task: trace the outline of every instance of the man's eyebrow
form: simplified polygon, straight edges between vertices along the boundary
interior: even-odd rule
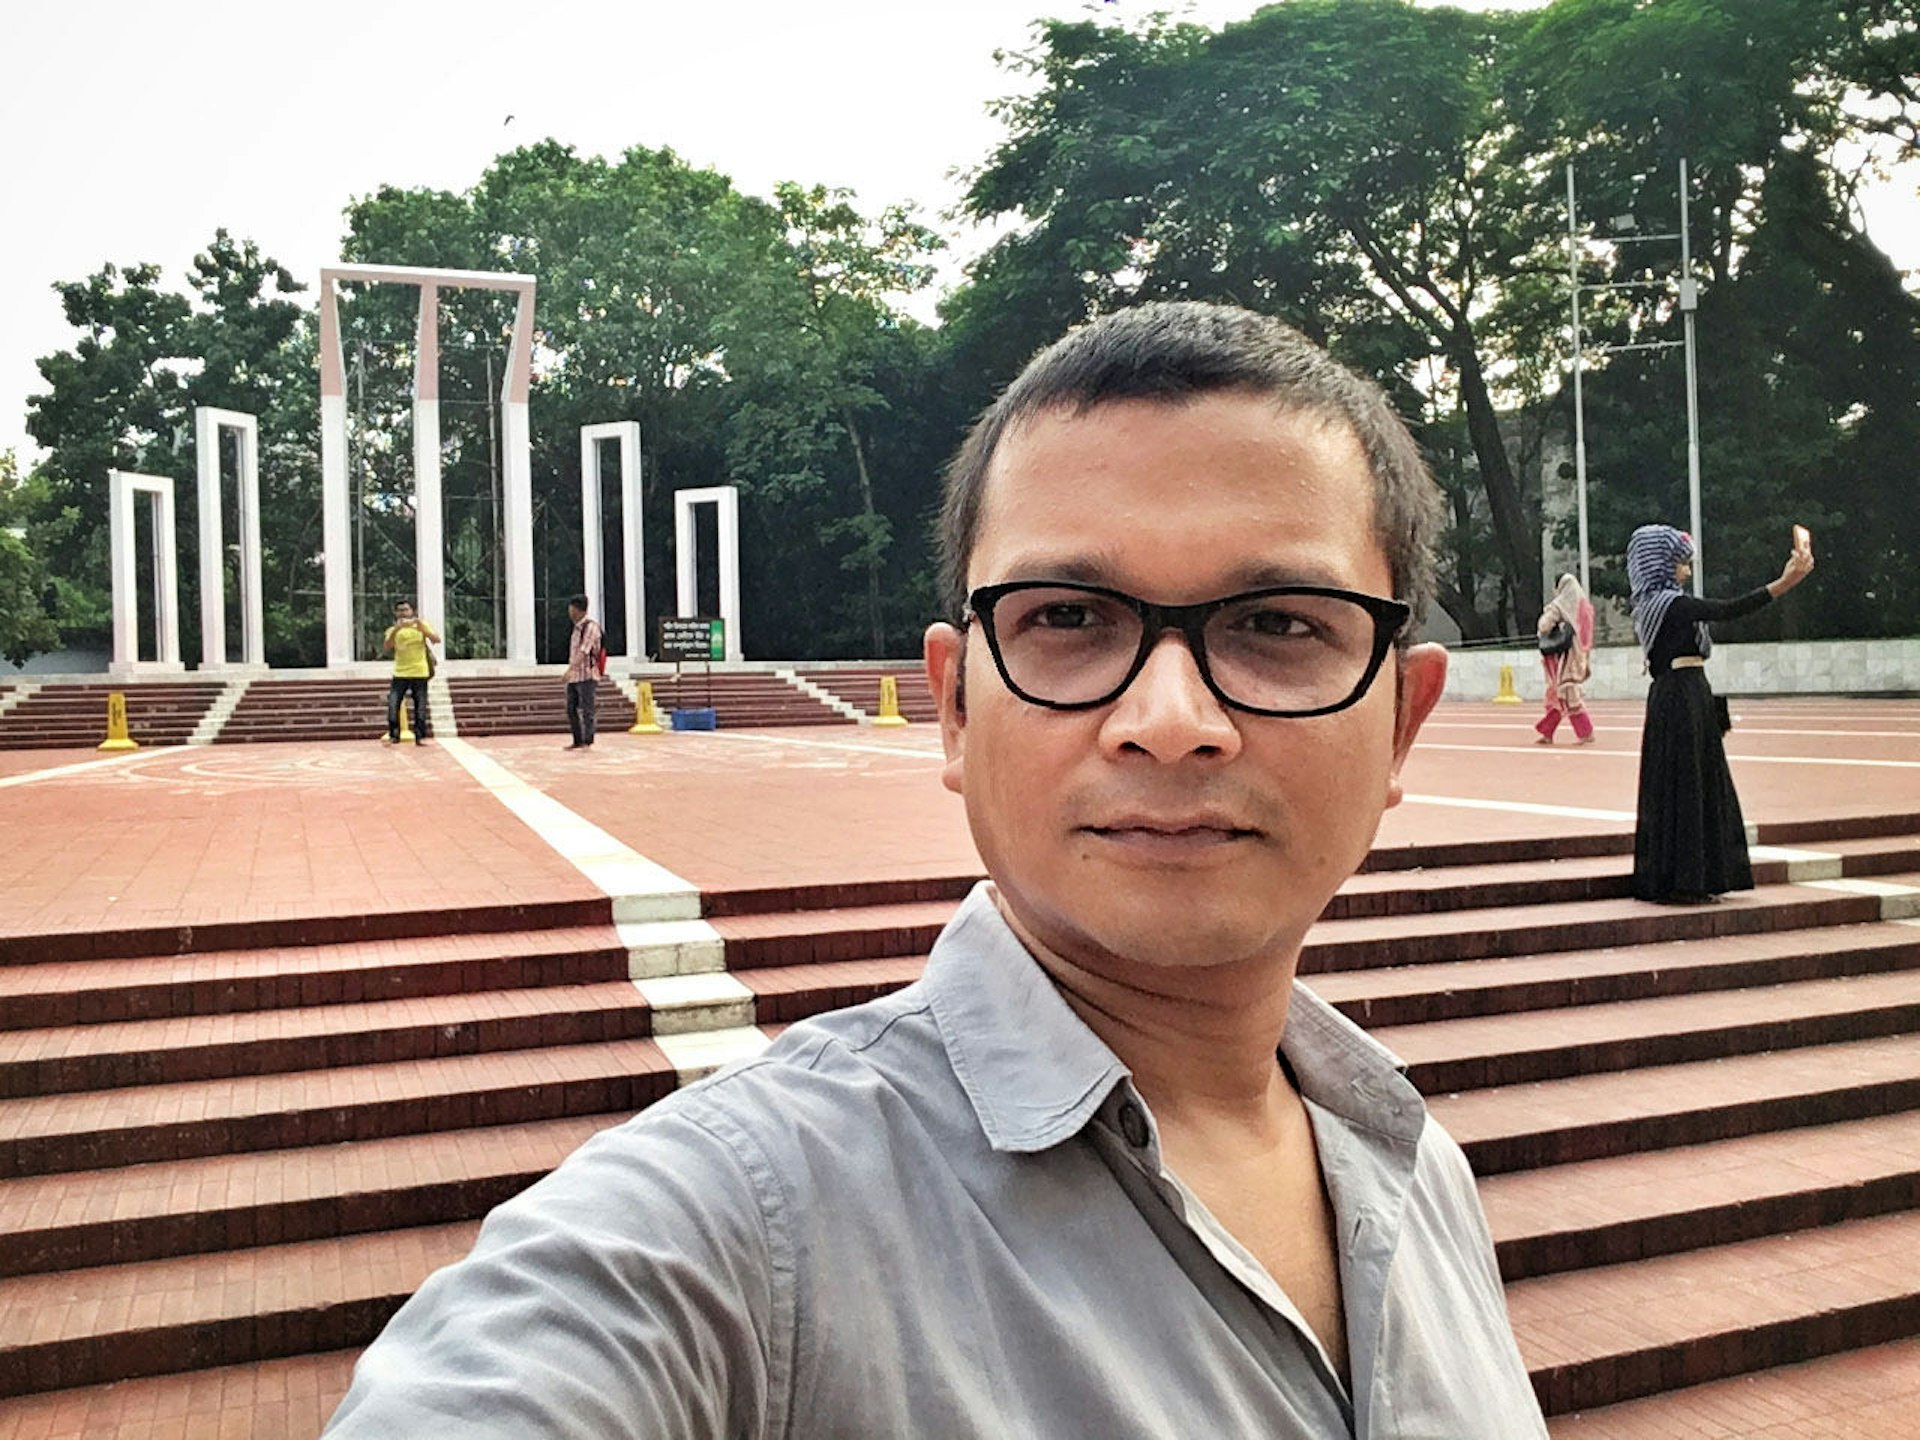
[[[1090,554],[1067,556],[1016,556],[1000,580],[1053,580],[1125,590],[1134,594],[1139,588],[1139,577],[1122,574],[1119,566]],[[1345,589],[1353,588],[1351,580],[1318,563],[1259,562],[1227,572],[1220,580],[1215,592],[1222,596],[1283,586],[1310,586]]]

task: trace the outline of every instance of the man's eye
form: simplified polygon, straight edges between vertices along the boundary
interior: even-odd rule
[[[1317,630],[1310,620],[1296,612],[1275,608],[1262,608],[1248,611],[1237,620],[1236,627],[1261,637],[1284,638],[1310,638]]]
[[[1091,627],[1099,623],[1099,618],[1091,605],[1075,602],[1056,602],[1041,607],[1031,616],[1028,623],[1035,628],[1060,629],[1078,629]]]

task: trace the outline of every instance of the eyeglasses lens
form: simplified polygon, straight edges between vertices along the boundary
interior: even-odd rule
[[[1204,657],[1217,687],[1235,703],[1256,710],[1305,711],[1342,704],[1361,683],[1374,659],[1377,626],[1373,614],[1355,601],[1334,596],[1282,594],[1229,599],[1207,617],[1203,632]],[[1098,702],[1122,687],[1140,652],[1144,623],[1140,611],[1121,598],[1066,586],[1023,588],[1001,595],[993,608],[993,629],[1007,677],[1017,689],[1044,703],[1072,705]]]

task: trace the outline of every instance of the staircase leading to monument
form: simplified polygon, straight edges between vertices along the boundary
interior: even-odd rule
[[[183,745],[225,687],[222,681],[170,681],[106,682],[43,685],[19,703],[0,712],[0,749],[96,747],[106,736],[108,696],[116,692],[125,694],[130,738],[143,745]]]
[[[485,677],[449,676],[447,682],[459,735],[465,738],[498,735],[549,734],[562,737],[569,735],[564,679],[558,674]],[[601,732],[626,731],[634,721],[634,707],[613,683],[601,683],[596,690],[596,717]]]
[[[895,678],[900,713],[907,721],[929,723],[937,721],[937,714],[923,667],[917,663],[894,666],[816,668],[798,667],[799,678],[815,685],[870,717],[879,713],[880,682],[885,675]]]
[[[710,676],[695,668],[688,668],[678,676],[647,676],[664,725],[667,711],[678,708],[713,708],[723,729],[847,724],[847,717],[777,675],[763,672],[715,672]]]
[[[702,902],[736,998],[677,1007],[668,1028],[648,1002],[605,902],[445,919],[441,934],[419,935],[420,919],[277,922],[189,937],[184,955],[95,935],[84,949],[19,940],[0,944],[0,1393],[0,1434],[121,1434],[211,1394],[257,1408],[254,1428],[221,1433],[309,1437],[344,1387],[351,1356],[430,1270],[464,1253],[485,1210],[549,1169],[585,1138],[666,1094],[688,1075],[655,1030],[782,1025],[909,984],[972,876],[710,893]],[[1522,1349],[1560,1437],[1661,1433],[1661,1405],[1699,1417],[1713,1391],[1682,1389],[1739,1374],[1747,1401],[1782,1385],[1839,1385],[1863,1364],[1902,1374],[1920,1324],[1920,893],[1920,817],[1762,830],[1804,853],[1759,853],[1756,891],[1707,908],[1648,907],[1625,898],[1628,836],[1384,852],[1335,899],[1302,956],[1306,982],[1396,1050],[1478,1171]],[[1642,1428],[1608,1430],[1605,1410],[1626,1403]]]
[[[215,744],[346,739],[375,740],[385,732],[385,709],[389,684],[386,678],[258,679],[249,684],[236,709],[218,733]]]

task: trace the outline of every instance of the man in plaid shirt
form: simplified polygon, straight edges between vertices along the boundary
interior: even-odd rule
[[[604,638],[601,626],[588,616],[588,596],[576,593],[569,601],[568,612],[573,624],[570,640],[568,668],[566,674],[567,710],[572,739],[569,749],[587,748],[593,745],[595,734],[597,682],[601,672]]]

